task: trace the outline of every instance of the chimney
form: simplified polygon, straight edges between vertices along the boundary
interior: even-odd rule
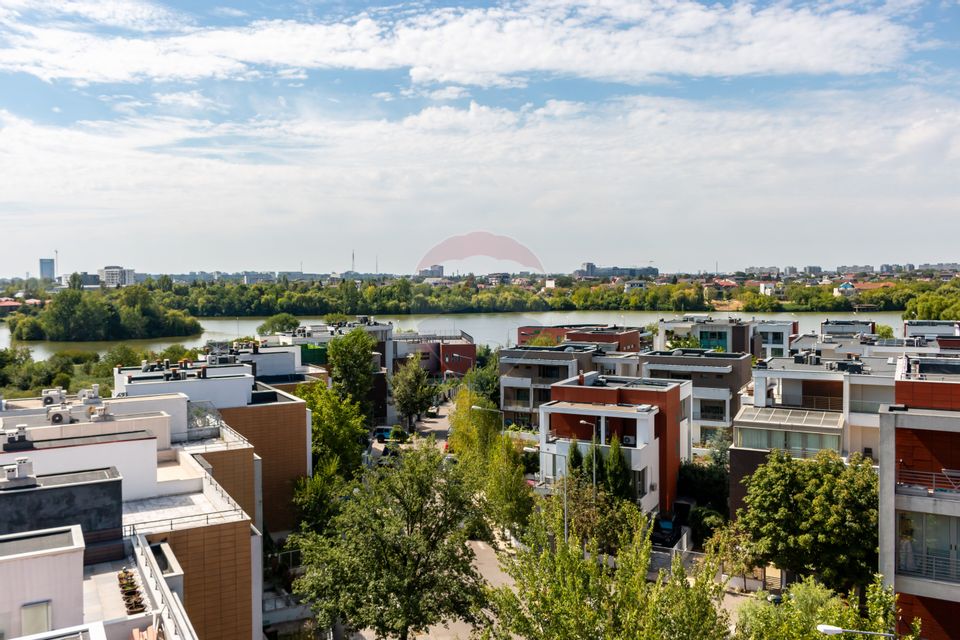
[[[585,382],[584,372],[581,369],[578,374],[578,384],[579,386],[583,386]]]

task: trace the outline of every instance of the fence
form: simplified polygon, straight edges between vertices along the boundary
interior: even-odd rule
[[[901,469],[897,471],[896,484],[896,491],[901,494],[916,495],[932,495],[936,497],[956,500],[960,500],[960,471],[950,471],[946,473],[919,471]]]
[[[950,558],[950,551],[938,552],[915,553],[908,541],[906,548],[901,549],[897,557],[897,574],[918,577],[945,582],[960,583],[960,563],[957,558]]]

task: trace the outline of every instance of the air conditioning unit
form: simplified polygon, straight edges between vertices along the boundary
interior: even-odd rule
[[[625,436],[624,435],[623,440],[624,445],[631,446],[635,446],[636,444],[636,438],[633,436]]]
[[[56,408],[52,408],[48,410],[47,417],[51,424],[57,424],[70,423],[71,418],[70,415],[70,408],[63,406]]]
[[[56,404],[60,404],[64,402],[66,398],[66,396],[61,386],[54,389],[43,389],[42,394],[43,402],[44,406],[48,406]]]

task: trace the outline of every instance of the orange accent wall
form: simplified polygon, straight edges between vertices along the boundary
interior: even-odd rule
[[[960,469],[960,437],[952,433],[919,429],[914,429],[898,427],[896,431],[896,459],[901,467],[907,470],[933,472],[939,473],[943,469]]]
[[[184,571],[184,607],[201,640],[231,640],[240,638],[252,640],[252,601],[251,532],[249,519],[237,522],[182,530],[148,536],[150,543],[167,541]]]
[[[295,523],[295,512],[291,501],[296,480],[308,474],[306,458],[307,448],[310,444],[306,428],[306,405],[302,402],[283,402],[270,404],[221,409],[221,414],[226,422],[254,445],[256,453],[261,456],[262,490],[264,527],[271,532],[291,530]]]
[[[901,610],[900,623],[900,633],[909,633],[909,624],[915,618],[920,618],[922,624],[921,633],[922,637],[928,640],[948,640],[960,638],[960,603],[906,594],[898,594],[898,603]]]
[[[895,384],[895,403],[905,405],[909,408],[916,408],[940,410],[951,410],[956,411],[960,410],[960,385],[954,383],[898,380]]]

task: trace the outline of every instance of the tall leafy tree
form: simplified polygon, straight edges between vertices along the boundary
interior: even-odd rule
[[[322,533],[326,531],[333,517],[338,513],[344,492],[345,483],[340,475],[339,458],[333,456],[322,460],[314,466],[313,475],[299,479],[295,487],[293,502],[296,509],[301,530],[309,532]]]
[[[521,452],[513,440],[504,434],[496,439],[490,452],[484,493],[488,506],[488,512],[494,523],[504,529],[508,529],[517,534],[526,524],[533,507],[533,493],[525,478]]]
[[[310,384],[298,386],[297,395],[303,399],[312,413],[312,444],[314,459],[319,464],[333,459],[337,461],[338,474],[347,479],[360,468],[365,439],[368,432],[359,405],[348,398],[344,398],[321,384]]]
[[[633,493],[630,482],[630,471],[624,457],[619,438],[615,435],[611,438],[610,447],[604,465],[604,483],[607,490],[614,496],[621,499],[629,499],[633,497]]]
[[[463,523],[473,512],[473,495],[459,466],[444,464],[442,453],[430,442],[402,453],[396,466],[368,469],[362,481],[354,484],[341,512],[330,523],[328,535],[306,534],[297,539],[303,551],[305,574],[295,582],[295,588],[312,606],[320,626],[327,627],[339,620],[352,629],[372,628],[378,637],[393,637],[404,640],[435,624],[456,619],[474,621],[485,601],[483,581],[473,564],[474,555],[468,544]]]
[[[419,357],[410,357],[392,377],[392,386],[393,396],[398,412],[410,423],[413,417],[422,413],[431,406],[434,394],[434,387],[430,382],[426,371],[420,364]]]
[[[755,542],[759,559],[801,574],[816,573],[828,587],[844,590],[852,586],[868,584],[877,562],[878,546],[878,479],[871,463],[859,454],[851,455],[847,464],[833,451],[823,450],[810,460],[797,459],[776,449],[747,480],[746,507],[739,512],[738,518],[743,528]]]
[[[373,373],[372,354],[376,345],[375,339],[367,332],[358,327],[345,334],[330,341],[328,349],[328,361],[333,383],[333,389],[343,398],[349,398],[358,403],[366,416],[370,417],[371,408],[369,396],[373,383]]]

